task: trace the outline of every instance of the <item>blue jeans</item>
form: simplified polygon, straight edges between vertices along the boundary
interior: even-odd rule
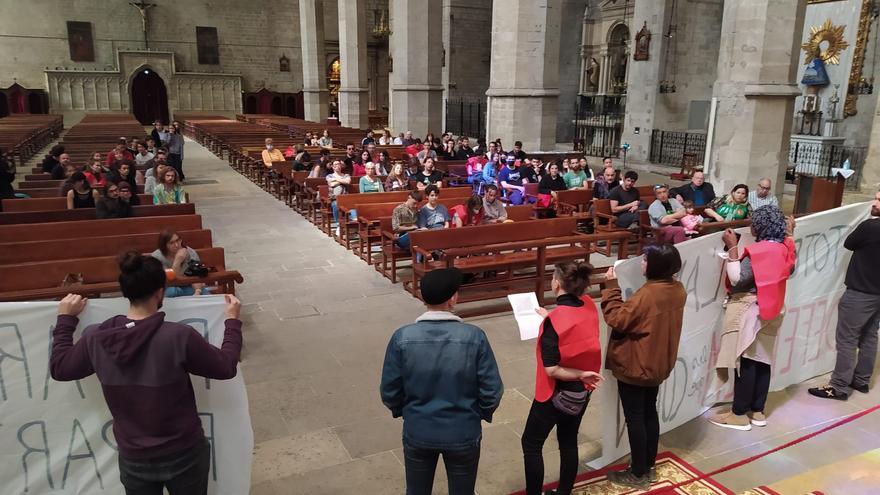
[[[338,222],[338,210],[337,203],[334,199],[331,204],[331,207],[333,215],[334,221]],[[357,220],[357,215],[356,210],[353,209],[349,211],[349,217],[352,221]]]
[[[195,446],[182,452],[154,459],[125,460],[121,455],[118,460],[120,476],[120,480],[125,490],[126,495],[163,495],[163,486],[172,495],[207,495],[211,453],[211,445],[204,439]]]
[[[431,495],[438,458],[442,454],[447,475],[448,483],[448,491],[450,495],[473,495],[476,481],[480,454],[480,445],[462,450],[428,449],[410,447],[404,439],[403,448],[405,460],[406,482],[406,495]]]
[[[195,294],[195,289],[191,286],[167,286],[165,292],[165,298],[172,298],[186,296],[191,296]]]
[[[402,249],[409,250],[411,246],[411,245],[410,241],[408,237],[408,233],[400,234],[397,240],[397,243]]]

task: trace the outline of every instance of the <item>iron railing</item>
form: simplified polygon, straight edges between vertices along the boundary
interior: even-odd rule
[[[867,146],[847,146],[841,145],[829,146],[818,143],[808,143],[795,141],[791,143],[789,150],[789,158],[790,168],[796,173],[803,173],[828,178],[832,178],[832,168],[842,168],[848,158],[850,167],[855,172],[846,182],[846,190],[859,190],[859,185],[863,168],[866,160]]]
[[[573,124],[574,136],[573,143],[575,151],[582,151],[587,155],[604,157],[609,156],[618,157],[620,153],[620,146],[625,112],[626,96],[606,96],[602,95],[592,96],[582,95],[577,99]]]
[[[486,104],[484,100],[474,99],[457,98],[446,100],[446,126],[445,130],[459,136],[467,136],[471,138],[485,138],[486,108]]]
[[[685,154],[695,154],[700,160],[705,155],[706,137],[705,133],[678,131],[670,131],[654,129],[651,134],[649,161],[653,163],[674,166],[679,166]]]

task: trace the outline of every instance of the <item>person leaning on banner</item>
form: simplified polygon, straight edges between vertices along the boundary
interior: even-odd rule
[[[792,236],[795,225],[794,217],[786,218],[777,206],[764,206],[755,211],[752,217],[751,229],[756,242],[739,251],[736,233],[728,228],[722,235],[728,259],[725,270],[728,298],[725,307],[724,324],[716,367],[719,384],[729,379],[730,368],[735,370],[734,395],[731,411],[711,414],[708,421],[718,426],[743,431],[750,430],[752,426],[766,426],[767,421],[764,409],[769,390],[775,341],[784,316],[784,306],[787,280],[795,269],[796,251]]]
[[[592,298],[584,295],[593,268],[587,263],[565,263],[556,265],[551,282],[551,289],[556,296],[556,308],[549,312],[542,307],[537,310],[544,319],[541,325],[536,348],[537,367],[535,385],[535,394],[521,440],[525,465],[526,495],[540,495],[544,477],[543,446],[552,429],[556,426],[560,455],[559,483],[555,493],[559,495],[570,495],[578,470],[578,431],[592,392],[601,382],[601,352],[598,313]]]
[[[100,324],[87,327],[78,342],[72,342],[79,315],[84,309],[88,300],[76,294],[69,294],[60,301],[49,363],[52,378],[58,381],[74,381],[96,374],[113,420],[113,433],[118,446],[120,480],[127,494],[162,493],[164,486],[171,495],[207,494],[211,448],[205,437],[196,405],[190,374],[215,379],[230,379],[236,376],[242,341],[239,299],[226,294],[225,331],[222,348],[214,347],[192,327],[165,320],[165,314],[160,311],[165,293],[166,275],[160,260],[129,251],[119,260],[121,293],[130,301],[129,313],[112,317]]]
[[[853,390],[868,393],[877,355],[878,331],[880,324],[880,270],[876,265],[877,255],[880,251],[880,192],[876,192],[871,207],[871,218],[862,221],[844,242],[844,248],[853,252],[847,271],[845,281],[846,289],[839,302],[836,335],[836,363],[828,385],[809,389],[809,393],[820,398],[846,400]]]
[[[404,325],[394,332],[386,349],[380,386],[381,399],[394,418],[403,417],[403,449],[407,495],[426,495],[431,494],[438,457],[442,454],[447,473],[449,495],[474,495],[482,434],[481,420],[490,422],[503,394],[503,386],[494,355],[487,336],[480,328],[463,322],[452,311],[458,299],[458,290],[462,282],[462,273],[456,268],[431,270],[421,279],[420,290],[427,309],[413,324]]]
[[[601,305],[605,320],[611,332],[605,364],[617,380],[620,399],[623,408],[631,450],[630,466],[625,470],[608,472],[608,479],[614,483],[632,488],[645,489],[656,479],[655,464],[659,438],[659,418],[656,407],[659,387],[670,375],[676,362],[687,294],[682,284],[673,278],[682,267],[680,254],[674,246],[667,244],[645,246],[641,269],[648,281],[624,302],[613,266],[606,275],[606,289],[602,291]]]

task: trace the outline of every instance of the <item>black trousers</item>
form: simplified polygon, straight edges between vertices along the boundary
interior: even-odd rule
[[[624,413],[631,450],[631,461],[630,465],[632,473],[637,476],[643,476],[654,466],[657,454],[659,438],[659,418],[656,406],[659,386],[646,387],[628,384],[618,381],[619,394]]]
[[[732,407],[733,414],[743,415],[749,412],[763,412],[768,395],[771,377],[771,365],[742,357],[740,364],[740,372],[735,376],[734,387],[734,397]]]
[[[163,495],[163,486],[172,495],[207,495],[211,453],[210,445],[207,440],[203,440],[195,446],[183,452],[157,459],[139,460],[127,460],[120,456],[118,461],[120,474],[120,480],[125,490],[126,495]]]
[[[442,455],[447,474],[448,488],[449,495],[473,495],[476,482],[480,455],[480,445],[458,450],[434,449],[428,449],[409,446],[404,438],[403,446],[406,486],[406,495],[431,495],[438,459]]]
[[[167,162],[171,167],[175,169],[178,174],[180,180],[184,180],[185,177],[182,166],[182,158],[180,154],[168,154]]]
[[[557,430],[557,437],[560,450],[560,464],[559,485],[556,492],[560,495],[570,495],[577,474],[578,466],[578,443],[577,438],[580,425],[586,408],[577,416],[566,415],[555,408],[550,400],[543,402],[533,401],[521,440],[524,459],[526,482],[526,495],[540,495],[544,477],[544,467],[542,451],[545,442],[554,426]]]

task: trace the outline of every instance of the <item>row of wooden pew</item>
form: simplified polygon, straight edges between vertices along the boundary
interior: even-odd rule
[[[0,119],[0,150],[7,155],[12,165],[21,166],[41,149],[56,138],[63,128],[63,118],[59,115],[33,114],[13,114]]]

